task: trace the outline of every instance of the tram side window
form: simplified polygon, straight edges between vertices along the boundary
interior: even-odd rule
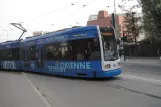
[[[1,57],[1,53],[2,53],[0,49],[0,61],[2,58]]]
[[[25,60],[25,50],[21,48],[21,60]]]
[[[19,48],[16,48],[12,49],[6,49],[1,51],[1,59],[4,60],[19,60],[20,59]]]
[[[26,51],[25,54],[26,55],[25,60],[28,61],[29,59],[29,50],[28,49],[24,50]]]
[[[29,59],[30,60],[36,60],[36,52],[35,54],[36,50],[35,46],[31,46],[30,48],[29,46],[29,53],[28,51]]]
[[[29,48],[24,47],[26,48],[25,49],[21,49],[21,56],[22,60],[29,61],[30,59],[30,57]]]
[[[5,60],[6,56],[5,54],[5,50],[2,50],[1,53],[1,60]]]
[[[85,54],[84,56],[85,52],[85,47],[87,46],[85,46],[87,39],[80,39],[82,40],[78,40],[72,41],[72,60],[85,60]]]
[[[36,60],[35,50],[36,52],[35,46],[29,46],[31,47],[26,47],[28,48],[24,49],[22,55],[23,53],[22,57],[23,55],[23,59],[28,61],[32,60]],[[26,54],[26,58],[25,56]]]
[[[11,52],[12,50],[11,54],[12,52],[12,60],[16,60],[15,56],[16,58],[16,49],[12,49]]]
[[[20,59],[20,55],[19,52],[20,52],[19,48],[14,48],[16,49],[12,49],[12,60],[19,60]]]
[[[41,48],[41,60],[44,60],[45,58],[44,53],[45,55],[45,50],[44,52],[45,48]]]
[[[4,53],[3,55],[4,50],[1,50],[1,60],[4,60]]]
[[[3,52],[4,51],[0,50],[0,60],[2,60],[3,56],[2,57]]]
[[[59,60],[72,60],[72,46],[70,42],[69,41],[67,42],[62,42],[58,43],[58,56]]]
[[[88,45],[89,53],[90,51],[89,56],[89,60],[101,60],[101,53],[100,48],[99,39],[97,38],[93,38],[95,39],[89,39]]]
[[[3,54],[3,50],[1,50],[0,53],[0,60],[3,60],[4,58]]]
[[[4,51],[5,59],[5,60],[9,60],[9,56],[8,58],[9,54],[7,53],[9,53],[7,49]]]
[[[5,54],[6,57],[5,60],[12,60],[12,50],[10,49],[6,49],[4,54]]]
[[[3,51],[2,49],[0,55],[1,53],[1,60],[4,60]]]
[[[59,55],[58,51],[57,44],[49,44],[51,45],[46,45],[44,51],[45,49],[45,55],[43,56],[47,56],[43,59],[48,60],[58,60],[58,53]]]
[[[62,42],[55,44],[46,45],[44,48],[44,60],[101,60],[101,56],[99,40],[98,38],[90,38],[88,39],[83,39],[70,41],[66,42]]]
[[[8,60],[8,55],[7,50],[4,50],[3,54],[4,56],[4,60]]]
[[[72,41],[72,45],[73,49],[72,56],[74,60],[101,60],[101,58],[100,47],[98,38],[91,38],[87,39],[83,39],[74,41]]]
[[[68,42],[60,42],[58,43],[47,45],[44,47],[44,54],[43,57],[44,55],[44,60],[72,60],[72,47],[70,43]]]
[[[12,58],[12,56],[11,49],[4,49],[4,51],[3,49],[1,55],[2,57],[1,56],[2,60],[11,60]]]

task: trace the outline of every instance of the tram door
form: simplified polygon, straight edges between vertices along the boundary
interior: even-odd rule
[[[43,46],[41,45],[37,45],[36,48],[36,53],[35,51],[36,59],[36,63],[35,61],[36,66],[35,70],[38,72],[42,72],[42,68],[44,68],[44,61],[42,59],[43,54],[42,49],[43,51]]]

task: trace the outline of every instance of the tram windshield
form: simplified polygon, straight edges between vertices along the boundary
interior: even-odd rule
[[[103,48],[104,54],[104,60],[107,61],[114,61],[118,59],[117,45],[114,33],[114,30],[111,28],[100,28],[102,39]]]

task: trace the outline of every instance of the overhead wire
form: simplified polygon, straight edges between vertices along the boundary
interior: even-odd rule
[[[69,17],[75,14],[79,11],[91,4],[95,1],[97,0],[93,0],[89,2],[84,5],[81,5],[83,6],[72,13],[68,15],[58,19],[59,20],[60,20],[65,17]],[[82,0],[76,0],[78,1],[74,2],[74,5],[77,3],[81,1]],[[57,9],[57,11],[64,9],[62,7],[61,9]],[[50,25],[48,24],[47,24],[48,26]],[[67,5],[66,8],[68,7]],[[69,7],[71,7],[70,5]],[[46,15],[48,15],[47,13]],[[52,23],[51,25],[53,25]],[[48,11],[48,13],[49,13],[49,12]],[[45,14],[44,13],[44,15],[45,15]]]
[[[84,8],[91,4],[95,1],[97,0],[93,0],[89,2],[85,5],[82,5],[84,6],[78,9],[74,12],[66,16],[66,17],[71,16]],[[112,4],[111,6],[107,6],[110,7],[114,7]],[[116,5],[120,4],[121,3],[117,3]]]
[[[72,3],[71,4],[58,9],[54,10],[51,11],[37,16],[28,20],[24,21],[23,23],[33,20],[38,19],[39,18],[50,14],[56,12],[67,9],[68,8],[73,6],[82,0],[77,0],[76,2]]]
[[[81,10],[89,5],[95,1],[97,0],[93,0],[89,2],[85,5],[83,5],[83,6],[72,13],[66,16],[67,17],[71,16]]]
[[[72,4],[67,6],[61,8],[53,11],[47,12],[49,13],[42,14],[34,18],[33,18],[29,20],[34,20],[40,17],[45,16],[52,13],[62,10],[67,9],[65,8],[71,7],[71,5],[73,6],[74,5],[82,0],[78,0]],[[64,17],[68,17],[71,16],[75,14],[84,8],[91,4],[95,1],[97,0],[93,0],[89,2],[84,5],[81,5],[83,6],[72,13]],[[25,22],[21,22],[23,23],[27,22],[26,20]],[[59,19],[61,19],[60,17]]]
[[[49,13],[45,13],[37,16],[31,19],[24,21],[23,23],[34,20],[39,18],[50,14],[61,10],[65,9],[69,7],[71,7],[72,3],[71,5],[66,6],[56,10],[48,12]]]
[[[61,18],[58,19],[60,20],[65,17],[69,17],[75,14],[80,11],[84,8],[91,4],[95,1],[97,0],[93,0],[84,5],[81,5],[83,6],[70,14],[68,14],[68,15]]]
[[[69,17],[77,13],[83,9],[91,4],[95,1],[97,0],[93,0],[89,2],[84,5],[81,5],[83,6],[72,13],[68,15],[61,18],[61,19],[59,18],[60,21],[62,18],[67,17]]]

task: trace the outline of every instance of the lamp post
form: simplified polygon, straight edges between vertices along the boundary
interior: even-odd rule
[[[116,13],[116,4],[115,0],[114,1],[114,12],[115,16],[114,14],[115,24],[115,31],[116,33],[117,34],[117,26]],[[116,37],[118,36],[116,35]]]

